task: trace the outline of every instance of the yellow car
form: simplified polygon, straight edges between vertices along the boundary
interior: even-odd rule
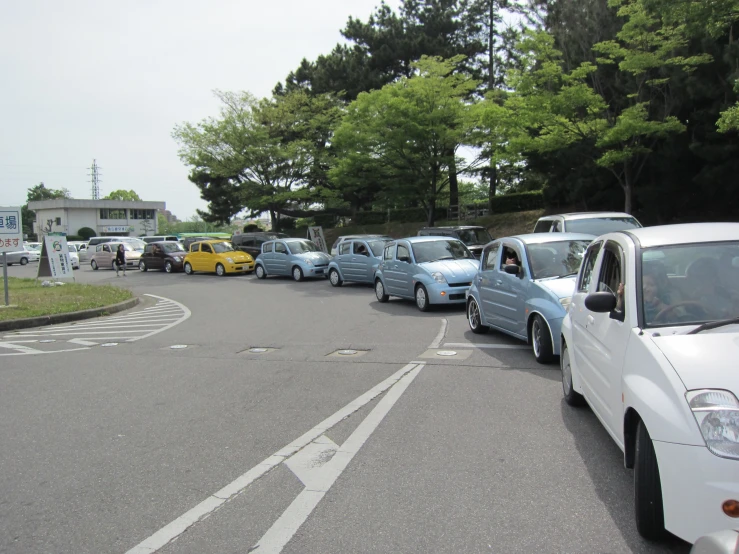
[[[235,250],[230,242],[223,240],[209,240],[192,243],[184,259],[184,272],[189,275],[195,272],[214,272],[220,276],[230,273],[244,273],[253,271],[255,266],[255,260],[247,253]]]

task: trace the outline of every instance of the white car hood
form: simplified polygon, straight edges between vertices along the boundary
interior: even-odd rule
[[[572,296],[575,290],[576,280],[576,276],[549,280],[541,280],[535,281],[538,285],[550,291],[558,298],[567,298]]]
[[[739,333],[736,325],[727,328],[704,331],[695,335],[680,334],[650,338],[671,363],[688,390],[704,388],[716,388],[729,390],[739,397]]]

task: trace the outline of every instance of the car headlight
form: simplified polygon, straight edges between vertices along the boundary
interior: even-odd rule
[[[734,394],[726,390],[708,389],[688,391],[685,395],[703,437],[710,452],[717,456],[726,458],[739,459],[739,401]]]
[[[304,263],[309,266],[312,266],[313,264],[314,263],[310,260],[306,260],[308,259],[304,260]]]
[[[235,263],[234,262],[232,258],[231,257],[227,257],[226,260],[231,264]]]
[[[173,258],[175,261],[179,262],[181,261],[181,257],[179,256],[173,256]]]
[[[562,298],[559,298],[559,301],[563,308],[567,311],[571,303],[572,298],[570,297],[566,297]]]
[[[438,283],[442,284],[447,282],[444,276],[441,272],[434,272],[431,275],[437,283]]]

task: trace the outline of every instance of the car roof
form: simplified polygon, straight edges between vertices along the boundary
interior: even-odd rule
[[[396,240],[400,240],[407,241],[411,243],[415,243],[428,242],[442,240],[459,240],[453,237],[437,236],[415,236],[407,237],[400,239],[393,239]]]
[[[428,227],[423,227],[420,231],[441,230],[453,230],[476,229],[487,229],[483,226],[477,225],[460,225],[458,226],[450,226]]]
[[[566,220],[589,219],[607,217],[614,217],[633,218],[634,216],[625,212],[605,211],[597,211],[593,212],[574,212],[559,214],[554,214],[546,216],[542,216],[539,220],[546,220],[558,218],[560,217]]]
[[[735,241],[739,241],[739,223],[729,222],[720,222],[716,223],[698,223],[667,225],[639,228],[604,235],[625,234],[640,244],[642,248],[683,244]]]
[[[392,238],[387,235],[377,234],[354,234],[352,235],[344,235],[339,237],[340,240],[363,239],[376,238]]]
[[[566,241],[581,240],[592,242],[594,237],[590,234],[574,233],[529,233],[507,237],[501,237],[495,240],[518,239],[526,245],[541,244]]]

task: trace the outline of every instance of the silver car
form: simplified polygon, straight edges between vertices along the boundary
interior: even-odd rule
[[[127,242],[106,242],[95,246],[90,258],[90,265],[93,270],[97,270],[100,268],[114,269],[114,263],[117,249],[121,244],[124,246],[127,268],[138,268],[142,253],[134,249],[134,246]]]
[[[16,264],[25,265],[32,261],[38,261],[39,257],[38,253],[27,249],[22,250],[14,252],[7,252],[7,265],[10,266]],[[0,264],[1,266],[3,257],[0,253]]]

